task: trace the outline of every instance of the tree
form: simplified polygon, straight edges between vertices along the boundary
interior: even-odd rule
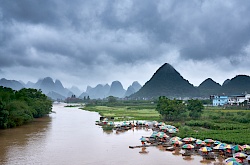
[[[48,97],[44,94],[43,94],[41,90],[31,89],[32,88],[26,89],[24,88],[16,92],[16,96],[18,99],[26,101],[29,107],[30,107],[33,114],[33,117],[38,118],[36,117],[41,117],[45,115],[50,113],[52,109],[52,101],[48,99]]]
[[[192,100],[188,100],[187,108],[189,111],[189,116],[194,119],[200,118],[203,111],[204,107],[201,101],[197,99],[196,100],[190,99]]]
[[[158,101],[156,109],[162,116],[164,120],[174,121],[179,120],[180,120],[186,117],[186,107],[184,103],[180,100],[175,100],[177,99],[171,100],[164,96],[160,96]]]
[[[109,96],[108,98],[108,102],[109,104],[113,104],[117,102],[117,98],[113,96]]]
[[[10,88],[8,88],[0,86],[0,128],[8,128],[17,126],[22,125],[30,121],[35,117],[41,117],[45,115],[50,113],[52,109],[52,101],[48,99],[48,97],[47,96],[43,94],[41,90],[31,89],[22,89],[18,91],[13,90]]]
[[[6,107],[7,112],[8,110],[8,115],[7,126],[8,128],[13,127],[19,126],[24,124],[32,120],[33,118],[33,116],[26,102],[18,100],[12,100]]]

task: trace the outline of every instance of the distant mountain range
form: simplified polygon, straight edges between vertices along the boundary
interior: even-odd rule
[[[107,83],[106,85],[99,84],[95,87],[93,88],[89,86],[87,88],[86,92],[84,92],[80,91],[78,87],[74,86],[69,89],[64,87],[61,82],[60,80],[55,80],[55,83],[52,78],[48,77],[45,78],[41,79],[40,79],[35,83],[28,81],[27,85],[25,83],[21,81],[11,80],[4,79],[4,78],[0,79],[0,86],[10,87],[11,88],[15,90],[19,90],[23,88],[30,88],[41,89],[44,94],[55,100],[63,100],[70,96],[75,95],[80,98],[84,98],[84,96],[88,96],[92,99],[101,99],[105,98],[109,96],[114,96],[119,98],[123,98],[138,91],[141,87],[141,86],[136,80],[128,89],[130,90],[125,90],[122,85],[119,81],[113,81],[110,87]]]
[[[122,85],[119,81],[113,81],[111,85],[111,86],[107,84],[103,85],[102,84],[98,84],[97,86],[93,88],[89,86],[87,88],[86,92],[84,92],[78,97],[83,98],[84,96],[88,96],[91,98],[97,99],[101,99],[105,98],[109,96],[114,96],[119,98],[123,98],[132,94],[138,91],[141,87],[141,85],[136,81],[135,81],[125,90]]]
[[[192,98],[196,97],[209,98],[210,95],[237,95],[246,93],[250,93],[250,77],[246,75],[238,75],[230,80],[226,79],[222,86],[210,78],[209,78],[204,81],[197,87],[195,87],[191,84],[185,79],[170,65],[170,64],[166,63],[160,67],[154,74],[151,79],[147,82],[145,84],[139,91],[131,95],[130,98],[147,99],[156,98],[160,96],[166,96],[170,98],[186,98],[184,97]]]
[[[109,96],[114,96],[120,98],[127,97],[131,99],[148,99],[157,98],[160,96],[166,96],[170,98],[193,98],[197,97],[208,98],[212,95],[237,95],[241,94],[250,93],[250,77],[246,75],[238,75],[231,79],[226,79],[222,85],[221,85],[210,78],[208,78],[201,83],[198,87],[193,86],[189,81],[185,79],[169,64],[165,63],[156,71],[149,81],[148,81],[142,86],[136,81],[125,90],[122,85],[120,81],[113,81],[111,85],[107,84],[98,84],[97,86],[93,87],[88,86],[85,92],[80,91],[76,86],[71,87],[70,89],[64,88],[60,80],[55,80],[55,83],[52,78],[48,77],[43,79],[39,79],[36,83],[29,82],[26,84],[20,81],[3,79],[5,78],[0,79],[0,86],[10,87],[15,90],[19,90],[22,88],[32,88],[41,89],[43,93],[55,100],[58,99],[64,100],[64,99],[73,95],[73,94],[80,98],[83,98],[88,96],[92,99],[101,99],[105,98]]]

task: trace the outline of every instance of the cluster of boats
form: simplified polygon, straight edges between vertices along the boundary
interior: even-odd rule
[[[174,135],[180,130],[172,125],[168,125],[163,122],[151,121],[130,121],[116,122],[110,121],[106,118],[103,118],[103,120],[97,121],[96,124],[104,126],[110,126],[117,131],[121,131],[128,130],[135,127],[145,127],[152,130],[151,136],[147,137],[142,136],[140,139],[142,145],[134,146],[129,146],[129,148],[143,148],[144,153],[147,153],[144,148],[151,146],[161,146],[164,150],[168,151],[175,152],[179,150],[183,150],[182,156],[190,156],[194,154],[200,155],[205,159],[210,160],[214,160],[218,158],[224,159],[224,164],[230,164],[237,165],[250,164],[250,145],[247,144],[243,145],[236,145],[228,144],[221,142],[217,140],[209,139],[205,139],[203,140],[190,137],[181,138]]]

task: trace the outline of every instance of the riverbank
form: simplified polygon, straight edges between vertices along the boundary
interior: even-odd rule
[[[185,121],[171,122],[165,122],[171,124],[179,128],[180,131],[176,134],[182,138],[190,136],[200,139],[204,139],[209,138],[216,139],[226,143],[239,144],[250,144],[250,124],[247,119],[250,119],[250,110],[226,110],[215,108],[206,107],[200,119],[194,120],[188,119],[188,117]],[[84,108],[85,110],[97,112],[101,115],[107,117],[114,117],[114,121],[131,120],[152,120],[161,121],[160,114],[156,111],[154,106],[144,106],[140,105],[126,106],[114,106],[110,107],[106,106],[95,106],[87,106]]]

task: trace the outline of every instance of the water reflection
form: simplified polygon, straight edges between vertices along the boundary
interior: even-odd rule
[[[147,154],[149,151],[146,150],[146,147],[141,147],[141,151],[138,152],[141,154]]]
[[[113,130],[103,130],[104,133],[110,135],[108,134],[113,134]]]
[[[205,159],[203,158],[200,162],[200,163],[205,164],[212,164],[212,161],[207,159]]]
[[[184,155],[183,160],[185,160],[190,161],[195,159],[191,156],[185,156]]]
[[[172,153],[172,155],[181,155],[180,150],[181,152],[180,148],[175,148],[175,149]]]

